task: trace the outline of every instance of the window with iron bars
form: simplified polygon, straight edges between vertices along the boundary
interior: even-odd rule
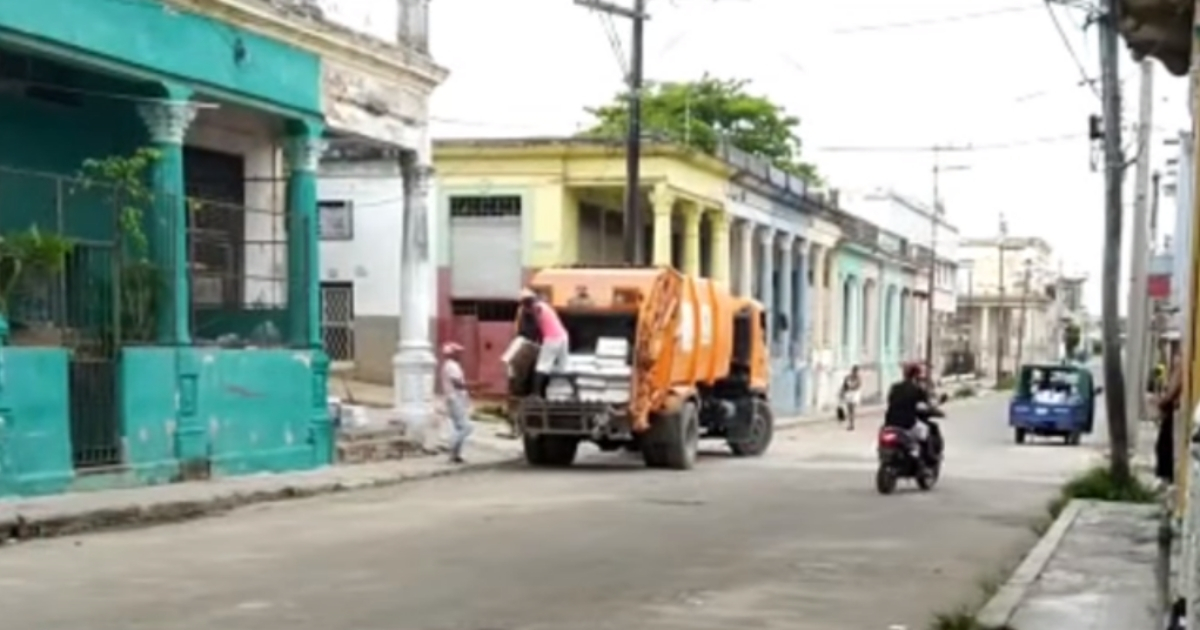
[[[522,198],[518,195],[499,195],[495,196],[451,196],[450,201],[450,217],[457,218],[490,217],[520,216],[522,212]]]

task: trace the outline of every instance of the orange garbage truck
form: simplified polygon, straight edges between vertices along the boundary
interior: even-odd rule
[[[523,437],[524,456],[530,465],[557,467],[572,465],[580,442],[591,441],[605,451],[625,450],[640,451],[648,467],[690,470],[695,465],[700,438],[723,438],[736,456],[759,456],[768,449],[773,433],[773,419],[767,397],[769,377],[765,311],[758,302],[733,295],[722,285],[708,279],[690,277],[670,268],[564,267],[544,269],[533,277],[529,287],[557,311],[570,336],[570,353],[566,369],[552,374],[541,387],[532,388],[532,360],[517,361],[510,387],[513,420]]]

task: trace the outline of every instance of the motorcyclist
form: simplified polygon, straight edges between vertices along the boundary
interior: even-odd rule
[[[902,380],[891,386],[888,395],[884,426],[902,429],[909,433],[918,443],[923,464],[930,453],[931,440],[940,440],[940,433],[936,424],[930,421],[932,417],[941,417],[942,413],[936,407],[930,398],[928,389],[923,385],[923,371],[920,364],[912,363],[904,366]]]

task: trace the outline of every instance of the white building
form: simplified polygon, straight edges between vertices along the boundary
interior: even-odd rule
[[[428,101],[432,92],[448,74],[429,57],[427,0],[398,0],[385,11],[396,23],[394,40],[379,45],[400,50],[403,57],[428,66],[427,72],[395,72],[385,76],[366,76],[347,68],[327,68],[326,116],[336,131],[322,160],[318,190],[320,222],[320,272],[325,347],[337,367],[352,367],[359,378],[396,386],[396,404],[403,417],[405,407],[432,393],[434,358],[431,349],[436,289],[436,267],[431,244],[437,242],[436,222],[428,216],[432,197],[432,147],[429,132]],[[377,40],[379,34],[362,36]],[[399,313],[412,314],[402,320]]]
[[[1062,310],[1057,299],[1061,268],[1048,242],[1034,237],[964,238],[959,245],[960,267],[959,321],[965,328],[966,341],[981,372],[995,374],[997,357],[1002,357],[1002,372],[1011,373],[1022,363],[1057,360],[1060,348]]]

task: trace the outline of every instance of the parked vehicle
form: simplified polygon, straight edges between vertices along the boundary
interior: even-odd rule
[[[694,466],[700,438],[724,439],[736,456],[757,456],[767,451],[773,435],[773,420],[767,397],[769,382],[765,311],[758,302],[735,296],[711,280],[686,276],[671,268],[571,267],[543,269],[534,276],[529,286],[556,309],[571,338],[568,371],[552,376],[543,394],[532,390],[530,362],[513,366],[514,421],[523,437],[526,461],[535,466],[566,466],[573,463],[579,442],[591,441],[607,452],[624,448],[640,451],[647,466],[687,470]]]
[[[1013,429],[1015,442],[1022,445],[1030,435],[1061,438],[1069,445],[1079,445],[1083,436],[1093,432],[1095,413],[1095,399],[1104,389],[1096,386],[1091,371],[1084,366],[1064,362],[1060,364],[1034,364],[1022,366],[1009,408],[1009,424]]]
[[[913,479],[920,489],[927,491],[933,488],[940,477],[944,453],[944,441],[938,425],[930,425],[930,432],[927,443],[923,449],[910,432],[896,427],[885,426],[879,429],[877,451],[879,463],[876,476],[876,489],[882,494],[891,494],[896,488],[900,479]],[[939,409],[930,409],[926,417],[945,417]]]

